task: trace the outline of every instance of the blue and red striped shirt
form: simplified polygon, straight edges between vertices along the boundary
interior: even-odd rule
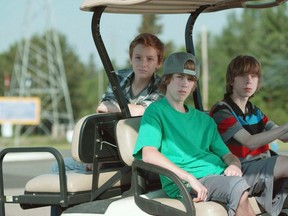
[[[268,117],[262,113],[260,109],[248,101],[246,106],[247,112],[244,114],[240,108],[234,102],[229,96],[225,95],[223,100],[215,104],[212,108],[210,112],[210,116],[214,119],[217,124],[218,130],[223,140],[226,144],[232,153],[237,156],[242,160],[248,157],[252,158],[265,153],[269,151],[269,145],[268,143],[256,149],[252,150],[242,144],[233,138],[233,135],[243,128],[253,135],[254,134],[261,133],[267,129],[271,129],[275,124],[271,121],[269,121]]]

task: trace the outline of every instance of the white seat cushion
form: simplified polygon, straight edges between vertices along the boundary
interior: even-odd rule
[[[196,215],[215,216],[223,216],[227,215],[227,210],[226,212],[225,204],[218,203],[218,202],[209,201],[207,202],[202,202],[196,203],[194,202],[195,209],[196,211]],[[165,205],[167,205],[185,212],[185,207],[181,201],[176,199],[169,198],[164,192],[163,190],[159,190],[151,192],[150,192],[144,195],[140,195],[144,198],[151,199],[159,202]],[[248,199],[253,208],[255,213],[258,214],[263,213],[264,211],[260,209],[254,197]]]
[[[194,203],[195,208],[196,212],[196,215],[215,216],[222,216],[227,215],[227,212],[225,208],[225,204],[221,204],[216,202],[210,201],[206,202],[204,202]],[[152,199],[166,205],[171,206],[180,210],[185,211],[185,208],[182,202],[178,200],[169,198],[155,198],[157,199]],[[258,214],[259,214],[264,211],[261,211],[255,199],[256,198],[249,198],[249,200],[253,208],[255,213]]]
[[[60,189],[59,178],[58,174],[44,174],[36,177],[30,180],[26,183],[25,190],[27,192],[40,192],[44,193],[46,192],[55,193],[60,192]],[[72,192],[91,191],[92,189],[92,174],[69,173],[68,173],[66,174],[67,178],[67,190],[68,192]],[[112,171],[114,172],[110,172],[100,173],[98,187],[102,186],[102,185],[116,173],[116,171]],[[120,185],[120,181],[118,181],[115,185],[115,186],[119,186]]]

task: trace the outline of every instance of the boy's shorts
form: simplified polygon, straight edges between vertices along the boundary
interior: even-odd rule
[[[274,169],[276,161],[278,156],[272,156],[264,159],[254,160],[247,162],[242,163],[242,168],[243,176],[246,180],[249,186],[250,186],[249,195],[255,197],[257,201],[265,210],[267,212],[271,215],[278,215],[281,211],[286,198],[288,193],[288,188],[287,190],[288,183],[288,179],[281,179],[274,182]]]
[[[240,199],[243,193],[249,189],[249,185],[246,182],[244,178],[235,176],[213,175],[212,176],[208,176],[198,180],[208,189],[207,200],[216,201],[224,203],[226,203],[227,211],[229,216],[235,215]]]

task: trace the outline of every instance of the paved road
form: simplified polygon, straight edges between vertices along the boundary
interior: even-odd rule
[[[27,181],[35,176],[46,173],[50,173],[50,167],[54,160],[51,156],[43,155],[40,154],[40,158],[29,155],[18,155],[15,159],[13,156],[9,157],[8,155],[5,157],[3,166],[4,180],[4,189],[5,195],[18,195],[23,194],[24,188]],[[6,204],[5,207],[6,212],[6,216],[50,216],[50,207],[44,207],[32,209],[24,210],[17,204]],[[69,151],[61,151],[62,155],[69,156]]]

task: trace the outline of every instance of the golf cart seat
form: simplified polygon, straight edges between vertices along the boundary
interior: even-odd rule
[[[146,163],[140,160],[134,160],[132,154],[136,141],[141,117],[136,118],[122,119],[117,122],[116,129],[116,138],[121,158],[127,166],[132,166],[132,185],[134,192],[134,199],[138,207],[145,212],[152,215],[175,216],[183,215],[192,216],[192,215],[219,216],[227,215],[227,212],[225,208],[225,204],[211,201],[206,202],[194,203],[188,191],[177,175],[167,170],[158,166]],[[150,172],[157,174],[159,183],[159,174],[164,175],[172,179],[179,188],[183,196],[183,200],[173,199],[168,197],[161,188],[160,184],[155,188],[155,177],[154,179],[154,187],[149,187],[148,176]],[[256,214],[258,215],[264,212],[258,205],[254,197],[249,199]]]
[[[63,209],[76,204],[87,202],[99,199],[104,199],[120,195],[130,188],[131,180],[131,167],[126,167],[121,161],[118,155],[118,151],[115,142],[114,130],[115,124],[121,117],[120,113],[115,114],[94,114],[86,116],[78,121],[74,129],[72,144],[72,150],[71,154],[76,161],[84,163],[90,163],[93,167],[93,171],[86,173],[66,172],[63,158],[59,151],[50,147],[24,148],[11,148],[1,152],[2,160],[6,154],[12,152],[50,152],[56,159],[59,169],[59,173],[50,173],[37,176],[27,182],[25,188],[24,195],[11,196],[5,195],[3,190],[1,194],[4,198],[1,206],[4,208],[4,203],[19,203],[23,209],[33,208],[43,206],[59,206]]]

